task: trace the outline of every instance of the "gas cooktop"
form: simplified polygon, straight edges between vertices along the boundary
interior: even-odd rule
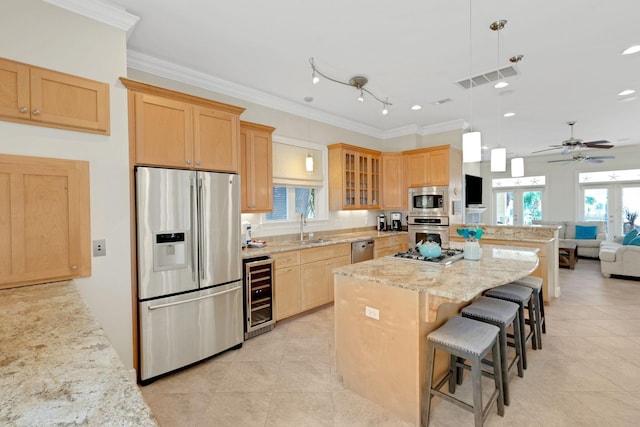
[[[463,249],[457,249],[451,248],[449,249],[443,248],[440,256],[436,257],[427,257],[420,255],[419,251],[412,248],[407,251],[398,253],[393,256],[397,258],[428,262],[434,263],[442,265],[448,265],[463,258],[464,254]]]

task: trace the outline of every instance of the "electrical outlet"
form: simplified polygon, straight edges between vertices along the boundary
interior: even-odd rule
[[[93,243],[93,257],[106,256],[106,241],[105,239],[101,239],[99,240],[94,240]]]
[[[365,316],[376,320],[379,320],[379,310],[371,307],[365,306]]]

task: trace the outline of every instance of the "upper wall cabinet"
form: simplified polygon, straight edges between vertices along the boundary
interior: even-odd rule
[[[381,201],[381,152],[340,143],[328,146],[329,160],[329,198],[330,210],[357,209],[379,209]]]
[[[403,152],[405,159],[405,170],[407,187],[433,186],[445,186],[449,184],[449,146],[437,146]]]
[[[0,58],[0,119],[14,122],[109,135],[110,131],[109,118],[109,85],[104,83]]]
[[[270,212],[273,210],[273,204],[272,153],[272,134],[276,128],[242,121],[240,125],[241,139],[241,173],[242,213]]]
[[[91,276],[90,238],[89,162],[4,155],[0,155],[0,249],[0,288]]]
[[[382,200],[381,209],[393,209],[406,210],[407,206],[407,190],[404,184],[404,174],[403,155],[400,153],[391,153],[383,152],[381,157],[382,167]]]
[[[223,172],[239,172],[240,164],[240,137],[239,116],[245,109],[126,79],[120,78],[129,91],[129,127],[132,159],[134,164],[208,170]]]

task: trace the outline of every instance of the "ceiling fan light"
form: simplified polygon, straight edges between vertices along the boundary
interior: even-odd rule
[[[634,54],[640,52],[640,45],[633,45],[626,49],[621,52],[621,55],[625,55]]]
[[[511,161],[511,177],[515,178],[518,177],[523,177],[524,175],[524,160],[521,156],[517,158],[512,158]]]
[[[491,150],[491,172],[506,172],[506,148],[496,148]]]
[[[480,132],[468,132],[462,135],[463,159],[463,163],[481,162],[481,136]]]

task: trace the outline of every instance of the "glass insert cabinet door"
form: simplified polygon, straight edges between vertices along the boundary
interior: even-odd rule
[[[531,225],[533,220],[537,220],[542,219],[542,200],[543,192],[540,190],[524,189],[514,189],[510,190],[500,190],[494,192],[495,206],[495,223],[499,225]]]

